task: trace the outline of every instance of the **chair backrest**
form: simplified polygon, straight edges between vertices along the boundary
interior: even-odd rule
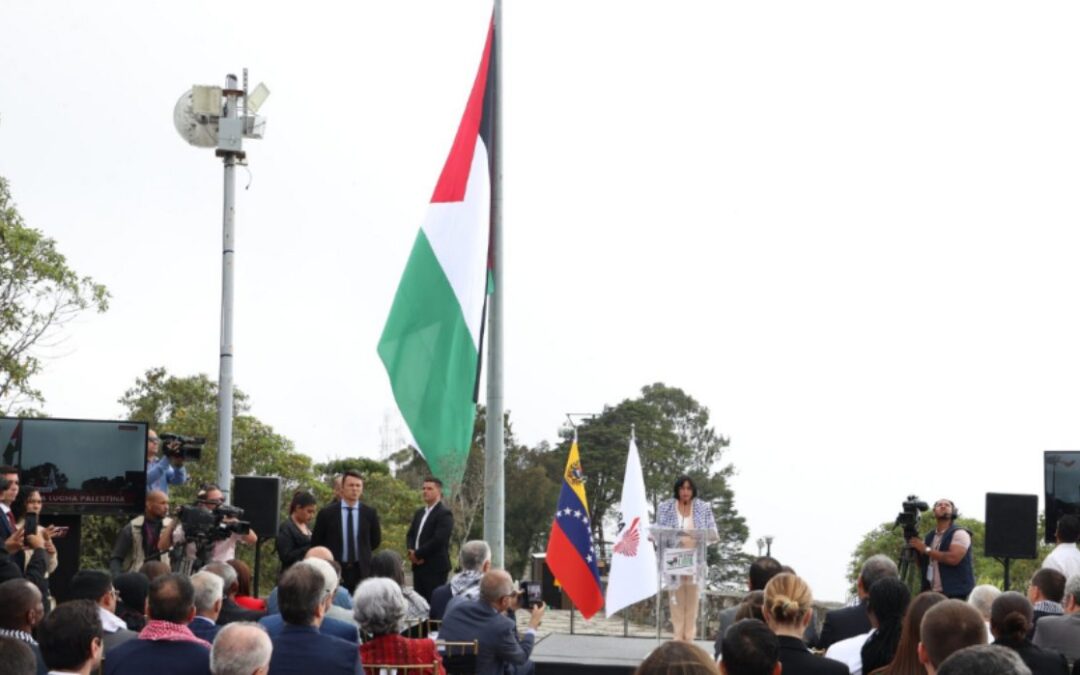
[[[457,641],[435,640],[438,651],[443,655],[443,667],[448,675],[475,675],[477,667],[477,657],[479,650],[478,640],[468,641]]]
[[[398,664],[363,664],[362,668],[364,675],[438,675],[439,671],[437,660],[430,663],[402,665]]]

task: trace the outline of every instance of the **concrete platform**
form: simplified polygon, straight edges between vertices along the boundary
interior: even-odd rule
[[[536,665],[536,675],[583,675],[587,674],[608,675],[624,674],[631,675],[644,659],[663,642],[654,638],[618,637],[589,635],[549,634],[538,641],[532,652],[531,659]],[[696,644],[709,654],[713,654],[713,643],[699,640]]]

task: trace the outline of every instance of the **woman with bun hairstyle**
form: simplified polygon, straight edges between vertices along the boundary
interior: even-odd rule
[[[697,487],[689,476],[683,475],[676,479],[673,490],[673,498],[660,503],[657,508],[656,523],[658,527],[683,530],[699,530],[705,532],[707,543],[717,542],[719,537],[712,509],[708,502],[697,498]],[[673,630],[673,639],[691,642],[695,639],[699,597],[699,589],[693,577],[677,577],[676,586],[668,592]],[[694,546],[694,540],[686,536],[679,545],[689,548]]]
[[[1027,637],[1033,621],[1033,607],[1028,598],[1017,592],[1012,591],[1003,593],[995,599],[991,607],[990,629],[995,639],[993,644],[1013,649],[1031,670],[1032,675],[1068,675],[1067,657],[1057,652],[1047,650],[1034,645]]]
[[[849,671],[846,665],[838,661],[813,655],[801,639],[812,616],[812,595],[809,587],[803,579],[791,573],[781,573],[772,578],[765,587],[763,611],[766,623],[779,638],[779,658],[784,675],[848,675]]]

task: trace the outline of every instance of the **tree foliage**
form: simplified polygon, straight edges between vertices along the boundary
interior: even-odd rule
[[[105,287],[86,276],[80,276],[68,266],[65,256],[60,253],[54,240],[27,226],[13,202],[8,181],[0,176],[0,408],[6,414],[25,414],[44,401],[41,392],[33,387],[31,380],[42,368],[42,352],[58,345],[62,326],[87,309],[103,313],[108,307],[109,294]]]

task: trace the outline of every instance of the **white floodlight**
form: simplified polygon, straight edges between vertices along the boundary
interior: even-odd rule
[[[271,93],[264,83],[259,83],[254,90],[247,97],[247,105],[249,112],[253,114],[258,112],[260,108]]]

